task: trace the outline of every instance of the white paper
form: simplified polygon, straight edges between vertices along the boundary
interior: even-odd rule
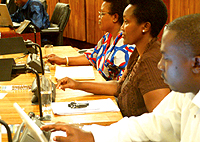
[[[3,99],[7,94],[8,93],[0,93],[0,99]]]
[[[93,66],[82,66],[66,67],[57,66],[56,65],[55,76],[57,79],[61,79],[65,77],[67,77],[78,80],[87,79],[95,79],[94,70],[93,71]]]
[[[89,106],[88,106],[84,108],[72,108],[68,107],[68,103],[69,104],[72,102],[53,102],[52,105],[52,110],[54,114],[60,115],[75,114],[88,113],[103,112],[116,111],[120,111],[118,107],[112,100],[108,98],[108,99],[93,100],[89,101],[74,101],[77,103],[89,103]]]

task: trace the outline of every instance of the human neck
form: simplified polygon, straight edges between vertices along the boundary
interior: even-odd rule
[[[118,34],[119,33],[121,29],[121,25],[118,24],[117,26],[113,26],[113,28],[108,32],[111,34],[114,40]]]
[[[139,56],[142,56],[143,54],[146,49],[147,43],[148,45],[149,41],[150,43],[153,38],[152,36],[145,36],[136,44],[136,48],[138,52]]]

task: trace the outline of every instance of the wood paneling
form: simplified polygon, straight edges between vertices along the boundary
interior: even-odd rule
[[[200,1],[198,0],[170,0],[170,22],[179,17],[190,14],[199,13],[200,13]]]
[[[91,43],[96,44],[101,37],[103,36],[104,32],[99,29],[98,22],[98,15],[99,17],[98,11],[100,11],[102,2],[104,1],[102,0],[86,0],[86,26],[87,30],[86,28],[87,33],[86,34],[87,38],[87,42]]]
[[[46,0],[47,2],[47,6],[48,4],[47,8],[47,12],[49,15],[50,20],[53,13],[56,3],[60,1],[58,0]]]
[[[89,43],[96,44],[100,38],[101,38],[104,33],[99,29],[98,22],[98,12],[100,9],[103,0],[47,0],[48,8],[47,10],[51,18],[51,16],[55,7],[55,4],[59,1],[65,3],[70,3],[71,13],[68,24],[67,25],[64,32],[64,37],[66,37],[82,41],[85,41]],[[196,13],[200,13],[200,7],[199,9],[200,1],[200,0],[163,0],[166,5],[167,5],[169,17],[167,23],[179,17],[184,15]],[[160,38],[162,33],[162,31],[159,36]]]
[[[70,6],[71,12],[69,20],[64,31],[63,36],[66,37],[83,41],[86,41],[86,21],[85,10],[86,12],[85,0],[47,0],[48,7],[47,10],[48,15],[49,13],[50,20],[53,13],[53,11],[57,2],[66,3],[68,3]]]
[[[85,5],[85,0],[60,0],[60,2],[67,3],[69,3],[71,10],[71,12],[70,17],[64,32],[64,36],[70,38],[79,40],[84,41],[86,41],[86,26],[85,11],[86,6]]]

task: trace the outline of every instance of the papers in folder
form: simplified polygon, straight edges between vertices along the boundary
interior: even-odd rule
[[[67,77],[78,80],[87,79],[95,79],[94,70],[93,71],[93,66],[82,66],[66,67],[56,66],[55,76],[57,79],[61,79],[62,78]]]
[[[99,100],[83,101],[76,101],[76,103],[89,103],[89,106],[88,106],[84,108],[72,108],[68,107],[68,103],[69,104],[72,102],[53,102],[52,105],[52,110],[54,114],[61,115],[73,114],[90,113],[103,112],[116,111],[120,111],[117,105],[110,99],[101,99]]]

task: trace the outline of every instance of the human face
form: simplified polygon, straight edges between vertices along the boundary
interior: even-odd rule
[[[137,8],[135,7],[137,6],[129,4],[125,9],[123,14],[123,18],[124,20],[123,24],[121,28],[123,32],[122,36],[124,39],[124,44],[136,44],[137,47],[137,43],[142,37],[142,32],[143,24],[138,24],[136,17],[133,15],[133,11]]]
[[[24,6],[26,2],[23,0],[14,0],[15,4],[19,7],[20,7]]]
[[[110,15],[110,7],[111,3],[107,2],[103,2],[101,6],[101,10],[99,11],[99,15],[98,19],[99,18],[98,22],[99,26],[102,31],[110,32],[111,26],[112,28],[112,22],[113,24],[112,19],[112,15]]]
[[[184,93],[189,92],[195,92],[199,90],[197,89],[195,89],[195,84],[193,84],[194,80],[194,75],[192,71],[192,66],[193,62],[192,57],[190,57],[179,50],[178,51],[178,46],[179,46],[174,39],[175,35],[176,37],[176,32],[172,30],[167,30],[165,29],[163,34],[161,48],[162,57],[159,63],[158,62],[158,67],[161,71],[162,69],[162,76],[165,81],[170,87],[171,89],[175,91]]]

